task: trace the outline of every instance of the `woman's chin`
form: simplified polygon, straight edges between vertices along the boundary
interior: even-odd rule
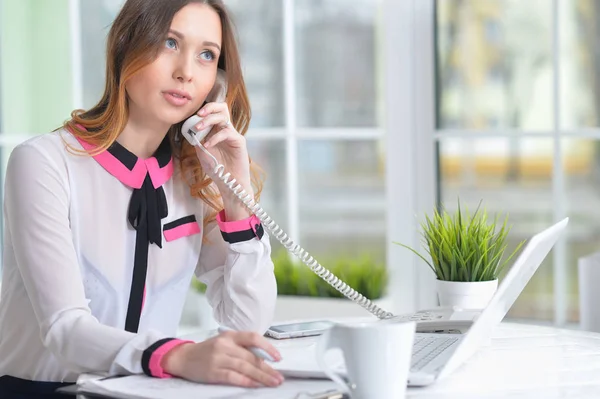
[[[181,112],[165,112],[160,119],[165,122],[165,124],[171,125],[175,125],[184,121],[189,117],[195,113],[191,112],[185,112],[179,111]]]

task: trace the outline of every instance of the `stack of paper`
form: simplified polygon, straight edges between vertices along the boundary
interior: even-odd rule
[[[250,389],[227,386],[200,384],[174,378],[166,379],[158,379],[140,375],[105,379],[89,379],[78,383],[79,391],[85,393],[104,395],[124,399],[202,399],[243,399],[250,398],[273,399],[308,399],[324,392],[337,389],[333,382],[325,380],[297,380],[293,379],[287,380],[280,386],[276,388],[260,388]]]

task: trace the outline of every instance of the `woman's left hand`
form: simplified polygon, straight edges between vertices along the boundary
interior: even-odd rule
[[[241,184],[248,194],[253,195],[251,186],[249,158],[245,137],[238,132],[230,121],[230,114],[227,102],[220,103],[212,102],[206,104],[197,114],[204,119],[195,128],[201,130],[211,127],[213,128],[203,141],[204,146],[225,168],[225,172],[230,173],[237,183]],[[206,153],[196,146],[196,152],[204,171],[213,179],[220,191],[224,204],[228,221],[248,217],[249,213],[225,184],[214,175],[215,162]]]

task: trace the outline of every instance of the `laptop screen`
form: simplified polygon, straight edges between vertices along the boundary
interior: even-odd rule
[[[498,290],[465,335],[440,374],[440,376],[451,372],[468,358],[484,343],[489,339],[494,329],[503,319],[552,248],[569,221],[567,217],[561,221],[532,237],[524,248],[499,286]]]

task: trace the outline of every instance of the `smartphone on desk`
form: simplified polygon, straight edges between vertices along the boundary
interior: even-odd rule
[[[333,323],[326,321],[312,321],[308,322],[304,322],[283,324],[272,325],[266,332],[265,335],[275,339],[286,339],[321,335],[333,325]]]

